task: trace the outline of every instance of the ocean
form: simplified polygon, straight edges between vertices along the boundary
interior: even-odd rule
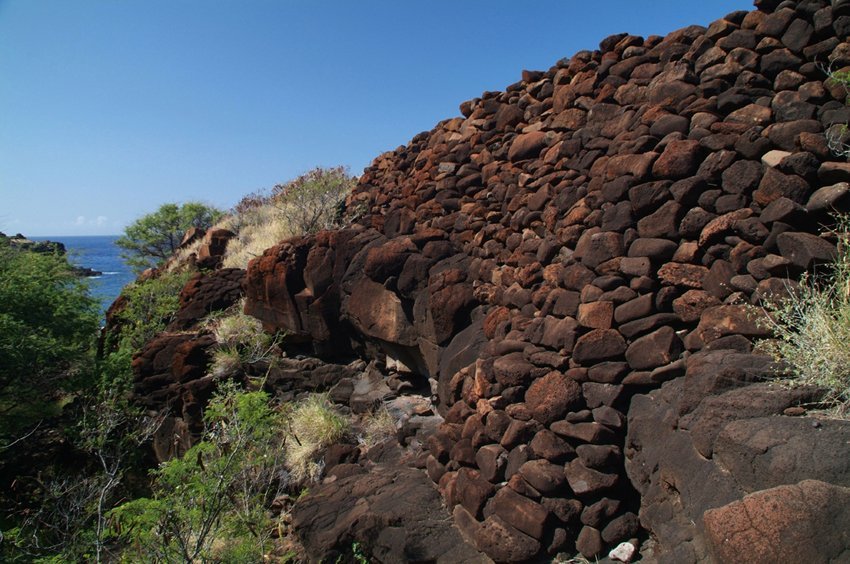
[[[124,264],[120,256],[121,249],[113,243],[120,236],[113,236],[65,236],[31,237],[32,240],[42,241],[47,240],[60,242],[65,245],[70,262],[76,266],[85,267],[102,272],[101,276],[85,278],[90,286],[92,296],[100,300],[102,315],[119,294],[125,285],[136,279],[132,270]]]

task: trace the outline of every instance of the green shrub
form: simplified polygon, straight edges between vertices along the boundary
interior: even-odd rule
[[[838,228],[838,252],[835,260],[821,272],[803,276],[799,290],[793,291],[790,298],[775,301],[765,306],[771,320],[775,339],[759,343],[788,367],[797,381],[822,387],[827,390],[839,413],[847,413],[850,406],[850,240],[848,236],[849,218],[845,217],[840,220]]]
[[[9,434],[14,434],[50,413],[58,392],[69,392],[86,387],[98,325],[98,303],[89,295],[87,285],[73,273],[66,258],[57,254],[31,252],[12,248],[4,238],[0,243],[0,447]]]
[[[192,562],[215,561],[262,561],[269,548],[274,525],[267,508],[283,487],[282,455],[284,439],[279,414],[270,407],[268,395],[261,391],[242,392],[231,383],[224,383],[211,401],[205,414],[206,429],[201,440],[182,457],[165,462],[153,472],[153,496],[127,502],[112,511],[116,533],[127,543],[128,551],[125,556],[132,561],[175,561]]]
[[[118,349],[133,352],[140,350],[146,343],[159,333],[163,331],[174,318],[179,308],[179,295],[193,273],[188,272],[164,272],[155,277],[129,284],[122,292],[125,303],[124,307],[117,312],[115,319],[119,328],[116,345]]]

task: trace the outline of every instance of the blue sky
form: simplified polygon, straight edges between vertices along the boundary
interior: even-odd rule
[[[731,11],[751,9],[751,0],[554,1],[460,0],[396,1],[245,0],[0,0],[0,231],[33,235],[119,234],[127,223],[167,202],[199,200],[227,209],[248,193],[294,177],[314,167],[344,165],[357,175],[378,154],[405,144],[418,132],[431,129],[438,121],[459,115],[458,104],[489,90],[501,90],[520,79],[521,69],[544,69],[579,50],[596,48],[603,37],[620,32],[662,35],[689,24],[707,24]]]

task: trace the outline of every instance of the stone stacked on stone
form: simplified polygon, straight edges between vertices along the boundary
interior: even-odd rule
[[[398,149],[377,158],[363,175],[348,204],[370,210],[353,228],[292,241],[271,249],[248,267],[247,310],[271,326],[304,335],[321,351],[349,347],[396,359],[438,382],[440,408],[446,420],[431,441],[427,470],[452,508],[459,527],[497,561],[519,561],[574,546],[588,558],[638,534],[639,497],[623,468],[628,409],[634,396],[686,375],[688,354],[728,348],[748,355],[754,339],[769,335],[754,306],[795,286],[794,277],[835,256],[835,239],[818,232],[831,209],[846,209],[850,170],[827,150],[826,129],[850,121],[843,90],[826,81],[825,63],[837,70],[850,64],[847,15],[835,13],[827,1],[757,2],[758,11],[732,13],[706,27],[691,26],[658,38],[615,35],[544,72],[524,72],[521,82],[461,104],[462,117],[447,120]]]
[[[347,205],[359,213],[350,227],[282,242],[248,264],[245,311],[293,341],[308,342],[322,359],[360,355],[433,380],[443,423],[428,441],[427,474],[438,487],[461,532],[495,561],[525,561],[567,550],[593,558],[649,529],[660,561],[689,562],[730,558],[726,517],[779,499],[790,512],[812,498],[825,507],[828,491],[846,497],[846,466],[818,461],[810,446],[847,445],[847,426],[835,424],[807,447],[803,438],[817,421],[790,416],[820,396],[820,390],[784,390],[758,383],[776,374],[771,360],[752,353],[754,340],[769,335],[757,305],[793,291],[796,276],[835,257],[835,236],[820,233],[833,211],[850,208],[850,167],[829,151],[825,131],[850,119],[843,88],[828,81],[823,68],[850,69],[850,17],[843,2],[756,0],[757,10],[734,12],[706,26],[689,26],[662,37],[612,36],[543,72],[524,71],[520,82],[461,104],[460,114],[377,159],[366,169]],[[795,445],[769,459],[760,449],[783,442]],[[807,546],[817,546],[817,526],[800,533]],[[152,380],[142,377],[155,360],[137,360],[140,384]],[[765,555],[798,553],[764,548],[764,538],[754,542]],[[782,515],[772,515],[770,531],[781,531]],[[748,535],[758,535],[759,522],[744,523]],[[159,359],[154,341],[142,358]],[[771,461],[782,459],[783,472],[772,470]],[[848,551],[850,539],[829,544]],[[770,488],[781,488],[759,496],[743,496]]]

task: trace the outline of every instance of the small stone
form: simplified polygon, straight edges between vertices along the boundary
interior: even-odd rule
[[[595,329],[579,338],[574,349],[573,358],[576,361],[582,363],[591,363],[598,361],[619,357],[624,353],[627,347],[624,339],[617,330],[609,329]]]
[[[822,187],[815,191],[809,199],[805,207],[810,212],[830,211],[841,200],[845,199],[850,192],[850,183],[846,182],[840,182],[829,186]]]
[[[609,301],[599,301],[579,305],[577,320],[581,326],[593,329],[610,329],[612,322],[614,311],[614,304]]]
[[[536,420],[545,425],[560,419],[569,411],[574,411],[582,407],[582,391],[578,383],[559,372],[554,371],[536,380],[532,383],[525,395],[525,401],[533,416]]]
[[[585,525],[580,532],[576,540],[576,549],[586,558],[594,558],[603,551],[603,545],[600,530]]]
[[[611,521],[602,531],[602,537],[604,542],[609,545],[624,539],[629,539],[635,536],[640,528],[639,520],[636,514],[628,512]]]
[[[531,158],[536,158],[541,152],[546,145],[546,134],[538,131],[520,135],[515,138],[510,147],[508,157],[510,161],[514,162]]]
[[[619,478],[618,474],[606,473],[600,472],[596,470],[588,468],[578,459],[575,459],[564,467],[564,473],[571,489],[576,495],[581,496],[595,494],[609,490],[618,484]]]
[[[616,561],[630,563],[636,551],[635,546],[630,542],[623,542],[609,552],[608,557]]]
[[[538,460],[528,461],[520,467],[519,474],[525,481],[538,491],[544,495],[556,495],[563,494],[566,483],[566,479],[562,466],[556,465],[544,460]]]
[[[788,151],[776,150],[771,150],[766,153],[762,156],[761,160],[763,164],[772,168],[779,166],[780,162],[786,157],[791,155],[792,153]]]

